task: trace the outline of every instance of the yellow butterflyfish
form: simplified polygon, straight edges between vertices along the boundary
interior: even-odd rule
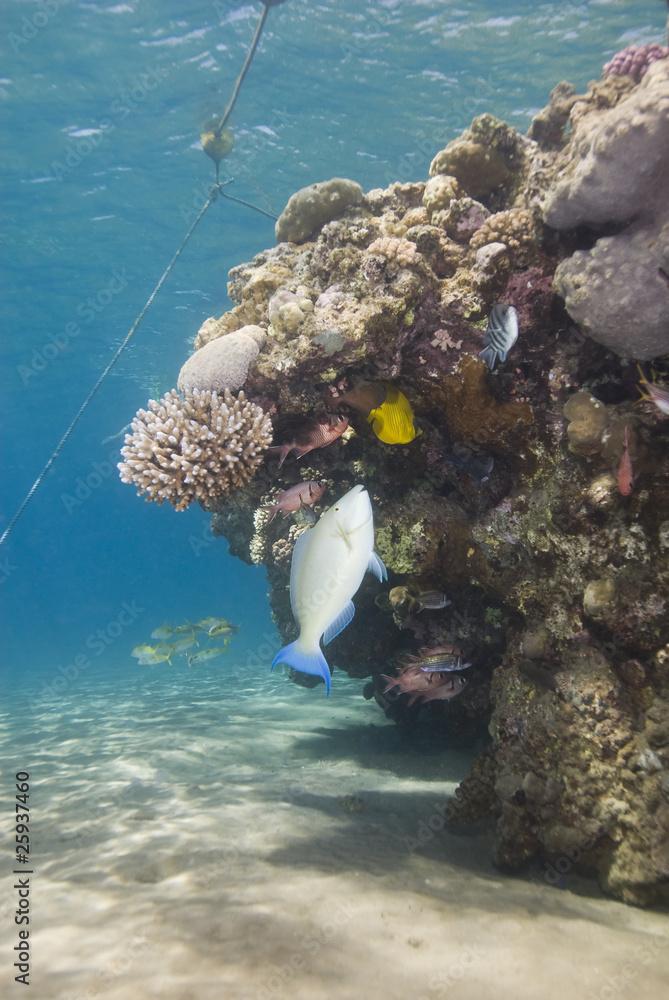
[[[383,403],[370,411],[367,418],[376,436],[383,442],[390,445],[407,444],[414,440],[421,432],[414,426],[414,414],[410,403],[406,396],[397,388],[389,386]]]

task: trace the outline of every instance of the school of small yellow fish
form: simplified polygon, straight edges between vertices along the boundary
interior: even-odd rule
[[[172,658],[181,655],[186,656],[188,667],[219,657],[226,651],[232,637],[240,628],[221,617],[210,616],[194,623],[187,622],[176,626],[165,624],[158,627],[152,631],[151,638],[158,641],[153,644],[147,643],[139,644],[132,649],[131,654],[138,662],[139,666],[152,666],[166,662],[172,665]],[[205,644],[208,640],[222,638],[222,645],[210,646]],[[187,652],[195,647],[195,652]]]

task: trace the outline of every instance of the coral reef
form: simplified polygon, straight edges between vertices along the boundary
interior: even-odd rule
[[[272,333],[291,334],[296,332],[304,320],[306,315],[313,311],[314,306],[309,295],[308,289],[298,288],[295,293],[285,289],[280,289],[273,295],[269,302],[268,312]]]
[[[235,397],[226,389],[221,397],[212,391],[196,390],[181,395],[173,389],[157,401],[150,399],[147,410],[139,410],[131,424],[131,433],[126,435],[119,470],[122,481],[136,486],[138,493],[145,495],[146,499],[160,504],[167,500],[178,510],[183,510],[195,500],[208,504],[230,491],[244,485],[254,474],[272,437],[271,423],[260,407],[247,400],[242,391]]]
[[[608,418],[606,407],[590,393],[584,389],[570,397],[564,406],[563,411],[565,416],[569,422],[567,426],[567,435],[570,450],[576,454],[588,456],[597,453],[601,450],[602,438],[608,423]]]
[[[448,209],[452,202],[460,197],[462,193],[457,178],[439,173],[426,182],[422,200],[430,219],[436,211]]]
[[[522,165],[525,154],[525,140],[518,133],[503,122],[487,113],[476,118],[462,136],[452,142],[435,156],[430,166],[430,176],[448,175],[458,181],[466,193],[472,197],[485,199],[503,191],[507,192],[515,185],[517,177],[522,173]]]
[[[447,209],[435,213],[432,218],[433,223],[443,228],[449,237],[458,243],[467,243],[491,214],[489,210],[479,202],[469,197],[453,199]]]
[[[543,205],[544,219],[553,227],[562,230],[585,224],[627,223],[639,215],[648,218],[662,198],[666,176],[664,159],[667,151],[667,124],[669,113],[669,62],[656,64],[641,84],[604,113],[595,108],[580,113],[574,125],[574,132],[568,145],[556,159],[555,180],[547,192]]]
[[[669,352],[669,170],[669,60],[663,59],[652,64],[639,85],[607,112],[582,114],[573,124],[573,136],[555,164],[555,179],[543,201],[544,220],[555,229],[565,230],[584,225],[625,227],[614,235],[600,237],[591,249],[578,251],[559,265],[555,277],[556,288],[565,299],[567,310],[587,335],[619,354],[647,360]]]
[[[498,804],[496,859],[501,866],[516,868],[540,849],[547,858],[566,858],[583,871],[595,871],[605,889],[636,905],[651,902],[669,873],[669,803],[666,796],[667,702],[654,691],[651,680],[642,669],[635,685],[597,648],[587,643],[562,656],[550,687],[537,681],[531,669],[523,671],[522,662],[508,663],[495,673],[492,696],[495,703],[491,726],[494,743],[494,797]],[[474,787],[473,808],[482,798]]]
[[[515,265],[520,266],[527,266],[537,251],[538,243],[534,218],[531,213],[524,209],[513,209],[493,214],[486,219],[473,235],[470,241],[470,248],[477,250],[489,244],[501,244],[507,247],[511,254]]]
[[[506,869],[557,855],[598,878],[608,892],[641,905],[665,898],[669,881],[669,465],[669,422],[652,400],[638,404],[636,368],[620,358],[654,358],[669,350],[669,269],[666,160],[669,60],[659,59],[630,76],[613,71],[580,95],[567,83],[559,84],[525,136],[487,114],[434,157],[428,178],[364,192],[353,182],[333,179],[293,194],[277,225],[277,244],[229,271],[230,310],[201,327],[194,346],[209,351],[220,380],[238,363],[225,348],[247,338],[249,325],[267,333],[263,345],[236,369],[256,415],[237,439],[256,437],[254,454],[234,466],[238,481],[219,473],[197,493],[192,475],[179,487],[212,511],[214,533],[226,537],[235,556],[266,566],[275,621],[286,643],[296,636],[287,589],[292,551],[312,512],[286,504],[286,517],[271,517],[273,505],[300,481],[318,483],[329,499],[364,481],[374,507],[377,549],[390,574],[386,585],[367,579],[356,597],[357,615],[327,649],[332,667],[366,681],[363,695],[409,732],[434,727],[454,744],[485,745],[449,808],[453,823],[494,822],[496,860]],[[134,426],[123,474],[152,497],[186,503],[174,485],[173,428],[156,403]],[[410,703],[386,683],[419,649],[461,649],[468,683],[455,699]],[[352,390],[380,386],[407,399],[416,432],[391,445],[377,438]],[[496,304],[515,308],[520,332],[506,359],[491,372],[479,358],[491,312]],[[669,367],[660,357],[648,377],[661,393]],[[272,418],[276,444],[262,462]],[[209,447],[224,451],[230,444],[205,435]],[[433,594],[425,605],[414,595]]]

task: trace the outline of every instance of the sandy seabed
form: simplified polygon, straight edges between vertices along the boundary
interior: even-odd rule
[[[361,685],[337,675],[332,697],[295,687],[280,676],[249,676],[227,664],[207,670],[175,666],[74,680],[58,698],[43,695],[21,704],[5,703],[0,718],[4,795],[16,769],[30,770],[34,866],[31,927],[32,983],[29,992],[12,982],[13,903],[8,875],[1,901],[0,953],[4,962],[2,996],[25,995],[37,1000],[153,1000],[377,998],[392,1000],[548,1000],[569,998],[659,1000],[669,983],[669,915],[627,907],[599,895],[594,885],[566,872],[560,889],[550,886],[540,870],[524,878],[503,876],[491,866],[488,839],[444,832],[443,806],[468,767],[468,758],[453,750],[416,748],[359,693]]]

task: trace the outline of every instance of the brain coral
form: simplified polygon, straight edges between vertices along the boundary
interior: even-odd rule
[[[233,332],[216,338],[207,343],[188,358],[179,373],[177,384],[179,390],[186,391],[197,389],[218,392],[238,390],[243,386],[247,378],[249,367],[257,356],[266,336],[263,328],[253,325],[247,325]]]
[[[149,400],[148,410],[138,410],[121,453],[124,460],[118,465],[122,482],[136,485],[139,494],[145,494],[147,500],[162,503],[166,500],[178,510],[183,510],[195,500],[207,503],[250,481],[272,439],[271,421],[261,408],[247,400],[242,391],[235,397],[226,389],[222,397],[211,391],[185,392],[182,398],[176,390],[171,390],[158,401]]]
[[[275,231],[278,242],[303,243],[318,232],[327,222],[341,217],[350,206],[360,204],[364,198],[360,185],[353,181],[342,178],[334,178],[327,181],[315,183],[299,190],[292,195],[276,223]]]

